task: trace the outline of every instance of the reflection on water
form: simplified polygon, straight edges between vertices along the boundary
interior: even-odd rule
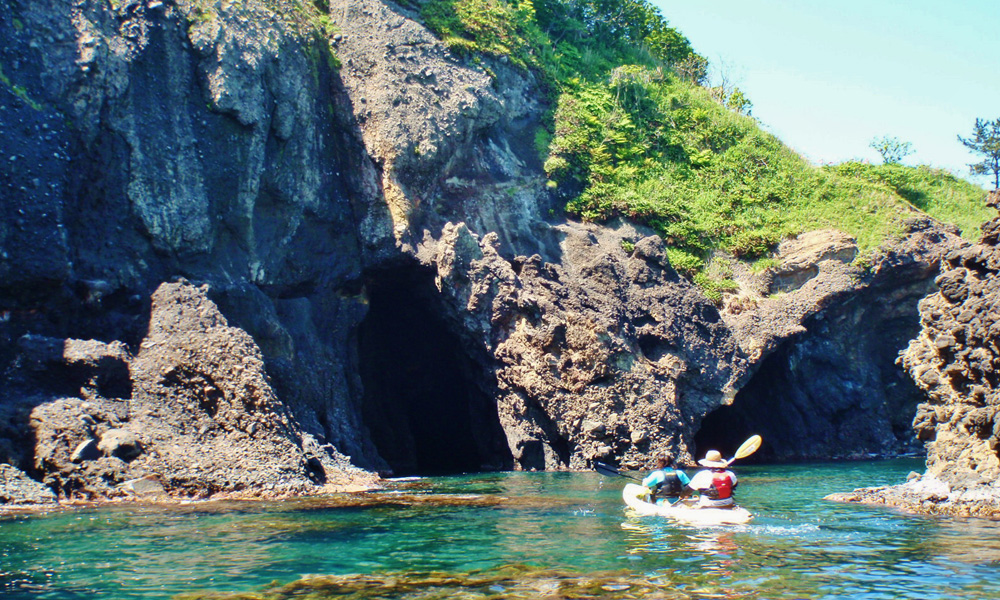
[[[621,503],[621,482],[591,473],[514,473],[399,481],[380,493],[269,503],[226,502],[164,507],[121,506],[0,519],[0,597],[13,600],[30,599],[209,597],[254,598],[334,598],[349,594],[358,598],[527,598],[547,594],[566,597],[649,598],[1000,598],[1000,586],[994,575],[1000,562],[1000,524],[987,521],[917,517],[871,508],[822,502],[827,493],[903,480],[914,465],[903,460],[886,463],[835,465],[758,466],[741,469],[740,503],[758,515],[749,525],[704,530],[675,524],[657,517],[628,518]]]

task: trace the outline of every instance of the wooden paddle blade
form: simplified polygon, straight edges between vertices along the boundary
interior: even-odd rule
[[[751,455],[759,448],[762,442],[762,439],[760,435],[753,435],[742,444],[737,451],[732,460],[741,459]]]

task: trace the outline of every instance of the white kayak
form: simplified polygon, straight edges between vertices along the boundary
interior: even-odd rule
[[[645,486],[634,484],[626,484],[622,492],[623,500],[630,509],[641,516],[663,516],[685,524],[700,526],[733,525],[745,524],[753,518],[752,514],[742,507],[726,508],[699,508],[682,505],[657,505],[645,500],[649,494],[649,490]]]

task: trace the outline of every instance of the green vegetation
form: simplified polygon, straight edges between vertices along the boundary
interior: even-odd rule
[[[869,146],[877,151],[881,156],[885,164],[898,164],[907,156],[913,152],[911,143],[902,141],[895,137],[885,136],[873,139]]]
[[[963,236],[972,241],[977,240],[980,234],[979,225],[995,216],[995,211],[985,206],[983,189],[946,171],[925,166],[907,167],[896,164],[872,165],[856,162],[848,162],[823,168],[833,172],[843,177],[872,185],[872,190],[888,187],[898,196],[920,210],[942,221],[956,225],[962,230]]]
[[[41,111],[45,108],[40,103],[31,98],[27,92],[27,89],[22,85],[13,83],[10,79],[4,72],[1,66],[0,69],[0,82],[9,89],[35,111]]]
[[[693,282],[700,286],[703,292],[708,299],[716,303],[722,301],[722,292],[734,292],[738,290],[740,286],[736,281],[728,278],[717,279],[712,277],[704,272],[699,272],[693,275]]]
[[[959,141],[968,148],[984,157],[983,161],[970,165],[971,173],[978,175],[987,175],[992,174],[994,179],[994,189],[1000,189],[1000,118],[992,121],[977,118],[974,127],[973,136],[969,139],[958,137]]]
[[[814,228],[838,228],[855,236],[863,252],[875,247],[900,230],[901,220],[915,207],[970,231],[986,218],[983,190],[939,171],[890,164],[877,167],[854,163],[833,167],[814,167],[761,128],[748,114],[751,102],[739,89],[705,88],[707,61],[693,52],[687,39],[671,27],[647,0],[431,0],[422,7],[423,17],[454,52],[475,57],[478,53],[509,58],[510,62],[541,75],[554,107],[546,128],[535,137],[553,192],[565,199],[567,212],[595,222],[622,215],[653,227],[667,242],[669,259],[678,270],[692,276],[703,268],[705,257],[718,248],[745,260],[766,257],[780,239]]]

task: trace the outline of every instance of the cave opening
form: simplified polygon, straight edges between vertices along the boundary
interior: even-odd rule
[[[714,448],[729,456],[751,435],[760,434],[764,440],[760,449],[742,462],[781,462],[918,455],[924,451],[913,430],[912,421],[923,395],[895,360],[917,331],[916,311],[873,303],[861,311],[848,311],[809,322],[805,333],[786,342],[763,360],[751,379],[739,390],[731,405],[721,407],[705,416],[694,439],[696,458]]]
[[[395,476],[440,475],[511,469],[513,461],[498,415],[495,399],[495,379],[484,350],[476,350],[474,344],[465,341],[446,317],[446,306],[434,284],[433,272],[416,264],[366,272],[365,282],[370,308],[358,331],[359,370],[364,390],[360,414],[374,445]]]

